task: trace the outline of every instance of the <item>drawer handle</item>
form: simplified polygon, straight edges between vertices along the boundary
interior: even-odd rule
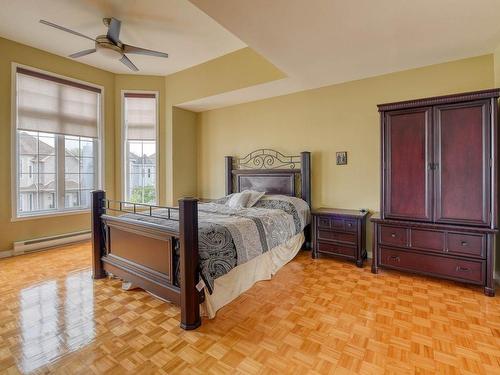
[[[350,227],[353,225],[350,223],[348,223],[347,226]]]
[[[457,273],[458,272],[470,272],[471,270],[470,268],[458,266],[456,268]]]
[[[389,260],[393,260],[397,262],[400,262],[400,257],[398,256],[389,256],[388,258]]]
[[[396,233],[392,233],[391,236],[392,238],[396,238],[397,237]]]
[[[468,242],[464,241],[461,241],[461,246],[466,247],[464,246],[468,246]]]

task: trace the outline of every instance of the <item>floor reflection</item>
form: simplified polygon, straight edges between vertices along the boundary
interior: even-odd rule
[[[69,273],[62,286],[55,280],[47,281],[20,291],[20,309],[22,344],[21,367],[23,372],[31,372],[54,361],[58,358],[68,353],[88,344],[95,336],[94,309],[94,294],[92,278],[89,270]]]

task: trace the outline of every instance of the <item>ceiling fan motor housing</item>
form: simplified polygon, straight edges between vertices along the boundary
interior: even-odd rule
[[[118,59],[122,58],[123,54],[122,48],[120,45],[118,46],[108,39],[106,35],[101,35],[96,38],[96,44],[95,42],[96,50],[103,55],[111,58]]]

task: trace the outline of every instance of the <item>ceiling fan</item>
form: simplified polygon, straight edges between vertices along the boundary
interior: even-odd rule
[[[94,53],[98,51],[104,55],[109,57],[118,59],[132,71],[137,71],[139,70],[126,55],[126,53],[133,54],[137,54],[153,56],[167,58],[169,54],[129,45],[123,43],[119,40],[119,36],[121,27],[121,21],[114,18],[104,18],[103,21],[104,25],[108,27],[107,35],[100,35],[94,38],[88,36],[67,28],[45,20],[40,20],[39,22],[45,25],[91,40],[95,42],[95,48],[82,51],[69,55],[72,58],[77,58]]]

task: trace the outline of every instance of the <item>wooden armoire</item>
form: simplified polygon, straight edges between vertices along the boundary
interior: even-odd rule
[[[377,273],[379,268],[395,269],[483,286],[485,295],[494,296],[494,238],[498,228],[497,207],[497,178],[498,174],[497,157],[497,114],[500,89],[482,91],[378,105],[381,118],[381,214],[371,219],[374,225],[372,273]]]

